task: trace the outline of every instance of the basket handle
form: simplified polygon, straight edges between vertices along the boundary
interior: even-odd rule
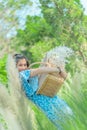
[[[38,64],[42,64],[46,66],[48,65],[52,65],[50,63],[46,62],[35,62],[31,64],[30,64],[29,68],[30,68],[35,65]],[[51,75],[58,76],[58,75],[55,74],[57,73],[50,73]],[[63,77],[59,74],[59,78],[60,77],[64,79],[65,80],[67,78],[65,77],[66,78]]]
[[[38,64],[42,64],[46,66],[50,64],[47,62],[35,62],[31,64],[30,63],[29,68],[30,68],[35,65]]]

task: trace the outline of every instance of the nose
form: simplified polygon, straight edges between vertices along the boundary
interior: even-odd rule
[[[26,66],[22,66],[22,69],[25,70],[26,68]]]

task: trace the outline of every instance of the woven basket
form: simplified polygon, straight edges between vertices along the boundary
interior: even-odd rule
[[[59,75],[58,77],[58,73],[56,76],[56,73],[53,73],[49,74],[41,74],[39,80],[39,89],[37,90],[37,94],[41,94],[52,97],[56,95],[60,89],[63,83],[64,83],[64,79]],[[29,66],[32,66],[38,63],[39,63],[41,62],[38,62],[34,63],[31,65]]]
[[[63,83],[64,83],[64,79],[61,77],[59,76],[55,77],[57,76],[50,74],[46,74],[48,75],[41,75],[39,82],[39,88],[37,92],[37,94],[41,94],[52,97],[56,95],[60,89]]]

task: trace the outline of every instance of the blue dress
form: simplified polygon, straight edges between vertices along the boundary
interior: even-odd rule
[[[64,118],[64,117],[68,115],[72,115],[72,111],[68,105],[67,105],[65,101],[59,98],[59,96],[50,97],[48,96],[37,94],[36,93],[36,92],[38,88],[38,76],[37,76],[30,78],[30,70],[25,70],[20,72],[20,76],[22,83],[23,91],[24,89],[25,93],[29,100],[30,100],[40,108],[46,115],[55,125],[59,127],[59,123],[58,122],[62,120],[62,123]]]

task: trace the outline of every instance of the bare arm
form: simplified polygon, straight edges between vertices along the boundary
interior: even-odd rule
[[[56,72],[54,73],[59,73],[60,71],[61,70],[55,67],[39,67],[41,68],[31,69],[31,72],[30,77],[37,76],[35,75],[41,74],[52,73]]]

